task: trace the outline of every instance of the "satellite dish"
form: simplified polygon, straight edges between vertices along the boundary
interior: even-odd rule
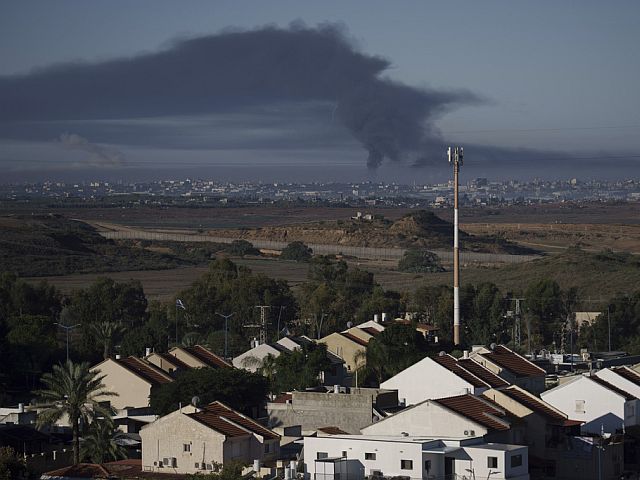
[[[353,324],[353,322],[352,321],[348,321],[347,324],[347,328],[352,328]]]
[[[446,352],[444,351],[440,351],[438,355],[441,357],[445,356],[446,354]]]
[[[494,349],[495,351],[496,345],[495,343],[491,343],[490,345],[490,349],[493,351]]]
[[[200,398],[197,396],[193,396],[191,400],[191,404],[195,407],[200,403]]]

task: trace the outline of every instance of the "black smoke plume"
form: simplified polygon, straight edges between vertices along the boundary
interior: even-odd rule
[[[52,66],[21,75],[0,77],[0,127],[27,121],[75,121],[173,116],[231,112],[235,109],[291,102],[326,102],[335,105],[334,115],[362,145],[368,153],[367,165],[374,168],[386,160],[394,161],[424,159],[425,152],[434,152],[442,158],[441,140],[433,125],[435,117],[457,105],[478,102],[477,96],[465,91],[441,91],[411,87],[382,77],[391,64],[387,60],[359,52],[339,25],[323,25],[315,28],[293,25],[286,29],[266,27],[250,31],[228,31],[213,35],[176,41],[168,48],[158,52],[94,63],[71,63]]]

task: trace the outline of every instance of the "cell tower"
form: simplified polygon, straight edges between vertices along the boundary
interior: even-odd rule
[[[454,246],[453,250],[454,270],[454,346],[460,345],[460,315],[459,292],[459,227],[458,204],[458,179],[459,169],[463,162],[463,147],[448,147],[447,151],[449,164],[453,164],[454,174]]]

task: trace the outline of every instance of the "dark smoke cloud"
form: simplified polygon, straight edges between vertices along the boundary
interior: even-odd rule
[[[440,158],[443,143],[433,125],[434,118],[457,105],[479,102],[478,96],[462,91],[440,91],[412,87],[381,77],[390,64],[387,60],[359,52],[340,26],[325,25],[315,28],[293,25],[287,29],[268,27],[250,31],[229,31],[214,35],[176,41],[167,50],[97,63],[74,63],[51,66],[26,74],[0,78],[0,133],[9,131],[22,122],[72,122],[94,120],[182,116],[203,116],[268,105],[324,102],[333,104],[333,115],[368,152],[367,165],[375,168],[385,160],[396,161],[408,160],[421,162],[433,152]]]
[[[92,143],[85,138],[77,134],[68,133],[64,133],[55,141],[67,149],[84,152],[88,154],[88,163],[92,165],[101,166],[120,166],[124,164],[124,155],[115,149]]]

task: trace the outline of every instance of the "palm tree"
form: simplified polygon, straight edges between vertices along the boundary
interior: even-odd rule
[[[50,425],[57,421],[64,416],[68,417],[72,429],[73,439],[73,456],[75,464],[79,463],[79,442],[81,423],[87,425],[92,420],[99,417],[110,418],[113,413],[111,407],[101,404],[98,399],[107,396],[116,396],[116,393],[108,391],[102,381],[105,376],[99,376],[99,371],[91,371],[88,363],[75,364],[71,360],[53,367],[53,372],[44,374],[41,381],[47,388],[35,392],[47,406],[39,413],[37,422],[38,426]]]
[[[110,357],[116,339],[124,330],[121,324],[111,321],[101,321],[90,325],[89,329],[94,336],[97,344],[101,346],[103,350],[103,357],[105,360]]]
[[[114,426],[110,418],[106,418],[93,421],[86,435],[81,438],[81,459],[88,460],[94,463],[101,463],[126,458],[125,449],[117,443],[118,437],[122,435]]]

